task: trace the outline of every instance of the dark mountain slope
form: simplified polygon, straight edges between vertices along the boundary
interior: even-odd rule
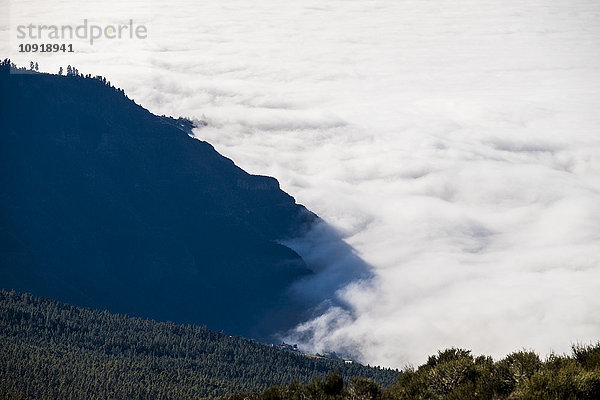
[[[66,305],[57,301],[1,290],[0,295],[0,398],[153,399],[194,399],[212,396],[223,396],[234,392],[260,390],[274,384],[288,384],[295,380],[305,383],[316,376],[327,374],[336,369],[347,379],[352,376],[369,377],[384,385],[393,383],[399,375],[396,371],[309,357],[279,350],[244,339],[213,332],[203,327],[151,321]]]
[[[275,241],[299,234],[317,218],[280,189],[275,178],[250,175],[216,152],[210,144],[191,138],[170,119],[153,115],[99,79],[41,74],[9,74],[6,67],[0,75],[2,128],[0,136],[0,286],[55,298],[84,306],[107,308],[112,311],[165,320],[200,323],[232,333],[260,337],[296,323],[298,308],[285,298],[285,290],[294,282],[310,273],[302,259],[293,251]]]

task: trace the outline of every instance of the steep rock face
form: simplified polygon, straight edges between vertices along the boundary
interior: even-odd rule
[[[286,288],[310,272],[300,256],[276,240],[300,234],[318,218],[281,190],[275,178],[250,175],[216,152],[210,144],[191,138],[171,120],[156,116],[134,103],[120,91],[105,85],[98,79],[40,74],[8,74],[6,69],[0,75],[2,95],[2,128],[0,139],[0,286],[52,297],[79,305],[165,320],[205,324],[212,328],[260,338],[294,324],[298,308],[286,296]]]

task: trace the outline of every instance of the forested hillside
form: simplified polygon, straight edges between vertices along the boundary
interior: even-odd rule
[[[298,399],[331,400],[415,400],[419,399],[448,400],[600,400],[600,342],[594,345],[573,345],[571,356],[552,354],[545,361],[532,351],[517,351],[498,361],[488,356],[473,356],[470,351],[454,348],[440,351],[417,369],[407,368],[399,377],[396,383],[386,388],[367,378],[353,377],[349,382],[336,373],[332,373],[325,378],[318,378],[306,385],[294,384],[287,386],[274,386],[260,393],[242,393],[231,396],[229,400],[294,400]]]
[[[245,339],[214,332],[204,327],[152,321],[67,305],[58,301],[2,290],[0,294],[0,398],[31,399],[193,399],[226,395],[238,392],[253,392],[262,390],[274,385],[286,385],[296,381],[307,383],[315,377],[324,376],[336,370],[347,380],[354,376],[368,377],[384,385],[392,384],[399,375],[397,371],[310,357],[283,351]]]

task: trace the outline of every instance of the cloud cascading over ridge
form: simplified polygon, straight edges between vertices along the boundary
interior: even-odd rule
[[[43,70],[56,72],[59,65],[74,64],[84,73],[103,74],[152,112],[205,118],[209,124],[195,133],[249,172],[276,176],[284,189],[339,230],[361,258],[373,268],[373,280],[353,282],[338,289],[338,295],[351,311],[333,305],[289,335],[314,349],[341,349],[355,353],[366,362],[398,367],[407,362],[419,363],[438,348],[459,346],[499,356],[524,347],[543,352],[567,350],[572,341],[591,341],[600,338],[599,297],[600,265],[600,7],[598,1],[416,1],[304,1],[284,4],[273,0],[252,2],[234,1],[85,1],[66,0],[57,2],[25,1],[2,2],[3,8],[10,3],[10,26],[0,28],[12,36],[0,48],[22,66],[35,59]],[[23,23],[79,23],[85,18],[102,24],[133,19],[148,26],[148,40],[99,41],[92,46],[75,40],[76,55],[36,55],[17,53],[14,26]],[[336,287],[343,279],[338,253],[310,237],[296,244],[326,270],[305,291]]]

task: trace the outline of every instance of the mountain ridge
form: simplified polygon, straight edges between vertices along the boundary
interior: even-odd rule
[[[4,127],[1,137],[0,214],[0,280],[5,288],[31,292],[80,305],[164,320],[206,324],[212,328],[251,337],[264,338],[292,327],[302,319],[310,306],[291,299],[286,293],[293,283],[313,273],[299,255],[279,241],[305,233],[319,218],[280,189],[276,178],[248,174],[221,155],[208,143],[190,137],[186,129],[141,107],[101,77],[75,75],[63,76],[16,70],[5,60],[0,75],[0,87],[8,100],[2,108]]]

